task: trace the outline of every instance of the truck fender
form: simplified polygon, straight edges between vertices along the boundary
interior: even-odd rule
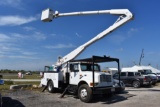
[[[79,87],[83,84],[87,84],[87,85],[89,84],[85,81],[81,81],[78,83],[78,87]]]
[[[139,81],[140,83],[140,79],[136,78],[137,79],[133,79],[132,82],[133,83],[135,81]]]
[[[51,79],[47,79],[47,85],[48,87],[48,83],[51,81],[54,83]]]

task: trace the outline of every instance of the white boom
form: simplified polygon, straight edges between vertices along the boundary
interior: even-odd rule
[[[119,17],[114,24],[105,30],[100,33],[96,36],[87,42],[77,48],[65,56],[59,59],[56,64],[58,66],[62,64],[66,63],[66,62],[71,60],[78,56],[82,51],[90,45],[95,42],[104,37],[108,34],[112,32],[114,30],[127,22],[132,19],[133,19],[133,16],[131,12],[127,9],[116,9],[108,10],[92,11],[88,11],[76,12],[64,13],[60,13],[57,11],[56,10],[54,14],[51,9],[47,9],[43,11],[42,12],[41,20],[45,22],[49,22],[53,20],[55,18],[64,16],[68,16],[85,15],[102,14],[107,14],[120,15]]]

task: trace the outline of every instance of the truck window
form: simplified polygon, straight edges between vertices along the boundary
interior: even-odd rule
[[[126,72],[121,72],[121,76],[126,76]]]
[[[85,65],[81,65],[81,70],[83,71],[87,71],[87,66]]]
[[[84,71],[93,71],[93,66],[94,65],[90,64],[85,63],[87,64],[84,63],[82,64],[81,65],[81,70]],[[94,70],[96,71],[100,71],[100,67],[96,64],[94,66]]]
[[[134,72],[128,72],[128,76],[134,76]]]
[[[138,72],[140,72],[143,76],[145,74],[143,70],[138,70]]]
[[[146,70],[144,70],[145,75],[146,74],[148,74],[152,73],[152,71],[148,69]]]
[[[100,71],[99,68],[99,66],[98,65],[94,65],[94,70],[96,71]],[[92,71],[93,70],[93,66],[91,66]]]
[[[78,64],[74,64],[72,65],[73,67],[73,72],[78,72],[79,71]]]
[[[142,73],[140,74],[146,75],[152,73],[152,71],[148,69],[146,70],[139,70],[137,71]]]
[[[141,76],[141,73],[139,72],[135,72],[135,76]]]

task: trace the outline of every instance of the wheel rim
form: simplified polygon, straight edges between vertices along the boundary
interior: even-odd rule
[[[51,84],[49,84],[48,88],[49,92],[52,88]]]
[[[80,94],[81,98],[85,99],[87,96],[87,90],[86,89],[82,89]]]
[[[134,87],[138,87],[139,85],[139,83],[138,82],[134,82]]]

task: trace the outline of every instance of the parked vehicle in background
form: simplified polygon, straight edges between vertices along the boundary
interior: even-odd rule
[[[157,76],[158,80],[157,80],[159,83],[160,79],[160,73],[153,73]]]
[[[158,77],[153,73],[152,72],[150,69],[147,69],[143,68],[143,70],[138,70],[138,72],[139,72],[144,76],[149,76],[150,77],[152,81],[152,85],[155,85],[157,83],[158,79]]]
[[[3,85],[4,84],[4,80],[1,80],[0,78],[0,85]]]
[[[124,91],[125,89],[125,85],[123,81],[122,82],[121,80],[119,85],[119,80],[115,79],[114,80],[115,93],[120,93]]]
[[[31,72],[27,72],[26,75],[32,75],[32,73]]]
[[[120,74],[121,81],[123,81],[126,86],[132,86],[136,88],[138,88],[142,86],[143,85],[151,85],[152,82],[149,76],[142,76],[141,73],[134,71],[121,71],[121,76]],[[113,78],[116,79],[120,76],[116,73],[117,74],[114,74]]]
[[[141,73],[142,76],[149,76],[150,77],[152,81],[152,85],[155,85],[157,83],[157,79],[158,79],[156,75],[154,74],[153,73],[150,66],[140,66],[136,65],[132,67],[130,67],[122,68],[123,71],[128,71],[126,70],[131,71],[135,71]]]
[[[116,73],[118,73],[118,69],[116,68],[107,68],[107,71],[113,75]]]
[[[3,75],[0,75],[0,85],[3,85],[4,84],[4,80],[1,80],[2,77],[3,79]]]

